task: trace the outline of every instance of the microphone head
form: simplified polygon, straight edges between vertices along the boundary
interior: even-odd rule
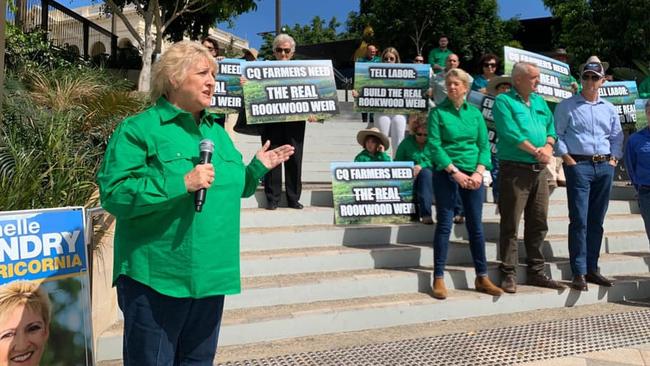
[[[200,151],[203,152],[208,152],[213,153],[214,149],[214,144],[212,140],[208,139],[204,139],[200,141]]]

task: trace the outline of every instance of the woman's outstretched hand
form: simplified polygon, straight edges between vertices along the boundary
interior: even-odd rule
[[[294,154],[295,149],[293,146],[286,144],[276,148],[272,150],[268,150],[270,145],[270,140],[267,140],[260,150],[257,151],[256,156],[259,161],[268,169],[272,169],[278,165],[288,160],[290,156]]]

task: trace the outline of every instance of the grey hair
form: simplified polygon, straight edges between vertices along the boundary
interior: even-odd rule
[[[460,79],[463,83],[467,89],[468,93],[470,89],[470,75],[466,72],[463,70],[459,68],[455,68],[450,70],[445,74],[445,83],[450,79],[448,78],[454,77]]]
[[[537,68],[539,67],[535,64],[530,62],[517,62],[513,67],[512,73],[511,75],[513,79],[520,76],[521,75],[525,75],[529,73],[529,69],[530,67]]]
[[[196,42],[190,41],[181,41],[170,46],[153,66],[150,93],[152,102],[155,103],[158,98],[162,96],[168,96],[169,92],[174,89],[174,83],[178,84],[182,84],[186,77],[187,70],[192,65],[202,58],[208,61],[213,73],[216,71],[216,65],[213,57],[206,47]]]
[[[276,36],[272,44],[273,49],[275,49],[279,44],[287,42],[290,44],[291,50],[292,52],[296,52],[295,51],[296,44],[294,39],[290,35],[282,33]]]

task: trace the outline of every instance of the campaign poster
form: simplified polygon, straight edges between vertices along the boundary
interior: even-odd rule
[[[0,212],[0,310],[0,349],[15,343],[21,337],[29,336],[31,345],[27,348],[7,347],[8,354],[0,353],[0,364],[26,364],[56,366],[88,366],[93,364],[90,294],[86,245],[84,231],[84,212],[82,207],[54,209]],[[35,300],[28,306],[14,303],[18,297],[29,297]]]
[[[217,74],[215,78],[215,89],[210,106],[210,110],[215,113],[227,114],[238,113],[242,111],[243,107],[243,93],[241,85],[241,63],[245,60],[237,59],[225,59],[217,63]]]
[[[493,117],[492,110],[494,103],[494,97],[475,91],[470,91],[466,99],[468,103],[473,105],[478,108],[481,112],[486,123],[488,131],[488,137],[490,144],[491,153],[496,155],[496,147],[497,139],[495,123]]]
[[[323,120],[331,118],[339,113],[337,92],[331,60],[315,60],[311,61],[271,61],[249,62],[242,63],[242,73],[246,80],[243,86],[247,124],[259,124],[279,122],[304,121],[313,116],[318,120]]]
[[[645,112],[645,106],[649,99],[635,99],[636,121],[636,132],[644,128],[648,127],[648,120],[647,116]]]
[[[355,68],[354,89],[358,94],[354,102],[354,110],[358,112],[371,112],[391,114],[407,114],[426,111],[428,107],[427,98],[427,92],[429,88],[430,68],[428,64],[363,63],[357,62]]]
[[[600,97],[612,103],[615,107],[619,115],[622,128],[626,131],[636,131],[636,120],[637,116],[635,102],[639,97],[636,83],[633,81],[617,81],[615,82],[606,82],[600,87],[599,92]]]
[[[367,224],[393,224],[408,223],[415,212],[415,205],[413,201],[413,162],[366,162],[362,163],[346,162],[331,162],[333,196],[335,216],[335,224],[340,225]]]
[[[540,81],[536,92],[540,95],[547,101],[557,103],[572,96],[571,79],[569,65],[549,57],[515,48],[504,46],[504,73],[511,75],[515,63],[520,62],[531,62],[538,66],[540,73]]]

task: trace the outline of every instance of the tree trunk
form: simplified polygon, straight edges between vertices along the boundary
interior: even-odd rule
[[[154,48],[154,36],[151,31],[151,22],[145,22],[145,26],[143,46],[142,63],[142,69],[139,77],[138,86],[138,91],[147,92],[150,90],[151,73],[152,61],[152,56]]]

